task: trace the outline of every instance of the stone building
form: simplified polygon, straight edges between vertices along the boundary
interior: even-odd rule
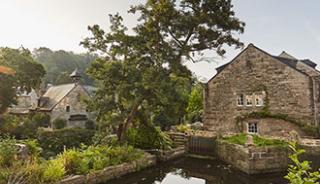
[[[57,119],[63,119],[67,120],[67,127],[84,127],[86,122],[89,120],[94,120],[93,114],[87,111],[87,105],[82,101],[86,98],[90,98],[90,94],[93,90],[93,87],[89,86],[85,86],[81,84],[80,80],[81,76],[79,72],[76,70],[69,76],[73,79],[73,83],[54,86],[50,87],[39,100],[37,109],[36,111],[45,113],[49,114],[51,118],[51,122]]]
[[[312,131],[318,126],[319,120],[320,98],[320,72],[315,69],[316,64],[308,59],[299,60],[284,52],[277,56],[272,55],[258,48],[252,44],[250,44],[230,62],[217,68],[217,74],[207,82],[205,92],[205,102],[204,125],[207,129],[221,134],[230,133],[246,132],[274,136],[282,136],[294,131],[301,135],[305,135],[307,129]]]
[[[13,105],[8,109],[8,113],[15,115],[25,115],[29,114],[31,110],[35,109],[37,107],[38,99],[38,95],[34,89],[32,89],[29,93],[25,91],[21,92],[22,91],[18,90],[17,95],[17,104]]]

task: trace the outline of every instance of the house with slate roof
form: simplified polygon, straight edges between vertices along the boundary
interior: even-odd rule
[[[49,114],[51,118],[51,123],[56,119],[63,119],[67,120],[67,127],[84,127],[86,122],[89,120],[94,120],[93,114],[88,112],[87,105],[82,100],[86,98],[90,98],[91,94],[95,89],[91,86],[86,86],[81,84],[80,80],[81,76],[77,69],[69,76],[73,79],[73,83],[54,86],[52,86],[45,92],[43,96],[40,97],[36,111],[45,113]]]
[[[217,68],[217,74],[207,82],[205,92],[205,102],[204,125],[207,129],[220,134],[245,132],[248,133],[275,136],[285,136],[294,131],[303,136],[309,134],[319,126],[320,100],[320,73],[316,68],[317,64],[308,59],[298,59],[288,53],[284,52],[276,56],[268,53],[257,47],[252,44],[250,44],[230,62]]]

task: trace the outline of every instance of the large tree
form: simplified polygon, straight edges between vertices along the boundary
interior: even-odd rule
[[[139,23],[133,28],[134,34],[128,34],[127,29],[122,23],[122,17],[117,14],[110,17],[111,23],[110,32],[106,33],[97,25],[88,27],[92,33],[92,37],[86,38],[81,44],[92,52],[98,52],[104,55],[93,63],[89,70],[89,74],[101,84],[91,104],[92,108],[98,111],[98,116],[101,121],[120,123],[119,128],[119,139],[123,140],[125,132],[132,122],[149,123],[158,115],[167,114],[172,117],[183,116],[187,103],[192,81],[191,72],[182,64],[184,60],[195,60],[194,55],[202,54],[206,50],[215,50],[217,54],[221,55],[225,54],[224,45],[240,47],[242,43],[233,36],[235,32],[242,33],[245,25],[235,17],[230,0],[148,0],[145,4],[132,7],[128,12],[140,14]]]
[[[9,105],[15,103],[15,90],[13,85],[14,83],[13,78],[14,80],[15,71],[12,69],[8,67],[2,66],[0,66],[0,114],[4,112]]]
[[[45,75],[45,71],[41,64],[36,63],[33,59],[30,51],[26,49],[22,48],[18,49],[4,48],[0,48],[0,64],[2,71],[0,74],[0,114],[9,106],[14,103],[15,103],[15,99],[17,91],[24,92],[24,91],[29,92],[33,89],[38,89],[41,83],[41,78]]]

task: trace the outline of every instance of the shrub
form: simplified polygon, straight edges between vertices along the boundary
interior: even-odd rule
[[[13,163],[15,159],[15,155],[17,154],[16,140],[9,137],[1,138],[0,136],[0,167],[8,167],[12,166]]]
[[[62,159],[53,159],[55,160],[50,160],[47,164],[45,168],[43,173],[43,177],[44,181],[49,182],[55,182],[62,179],[66,173],[64,166],[63,161]]]
[[[140,125],[140,127],[136,128],[130,128],[127,132],[127,139],[129,144],[135,147],[143,149],[170,149],[172,146],[172,141],[169,136],[169,135],[161,131],[159,127],[148,126],[144,125]]]
[[[55,129],[62,129],[66,127],[67,123],[65,119],[61,119],[60,118],[56,119],[53,121],[53,125]]]
[[[38,113],[33,116],[32,117],[32,122],[35,122],[36,123],[38,127],[49,127],[50,125],[50,116],[46,114],[42,113]]]
[[[66,172],[66,174],[84,174],[88,172],[89,170],[89,163],[84,160],[81,152],[78,151],[74,149],[68,149],[70,150],[65,150],[63,153],[58,156],[58,160],[59,159],[63,160],[64,167]]]
[[[92,130],[77,128],[73,128],[75,129],[61,129],[50,131],[39,130],[37,135],[40,145],[43,149],[43,156],[46,158],[50,157],[62,152],[65,148],[78,148],[83,144],[88,145],[92,144],[92,136],[93,138],[95,132]]]
[[[302,149],[298,149],[296,146],[296,143],[290,143],[289,145],[290,149],[294,152],[288,157],[293,161],[293,165],[289,165],[288,172],[288,173],[284,178],[290,181],[290,184],[318,184],[320,181],[320,175],[319,171],[315,171],[313,172],[311,171],[312,169],[310,165],[309,161],[300,161],[299,158],[300,155],[306,151]]]
[[[31,161],[34,161],[38,159],[39,158],[42,151],[42,150],[37,140],[36,140],[27,139],[27,140],[18,141],[21,142],[21,143],[26,145],[28,151],[28,155],[31,157]]]
[[[95,129],[95,125],[94,121],[90,120],[87,120],[85,123],[85,128],[93,130]]]
[[[185,133],[191,130],[191,127],[189,125],[185,124],[179,124],[181,125],[177,125],[176,128],[178,132]]]

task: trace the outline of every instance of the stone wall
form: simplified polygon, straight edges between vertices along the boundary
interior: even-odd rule
[[[207,84],[205,92],[205,103],[204,126],[209,130],[222,134],[230,132],[238,132],[236,125],[236,118],[254,111],[262,111],[267,104],[269,112],[273,114],[279,113],[288,115],[288,116],[309,124],[313,122],[313,104],[312,82],[309,76],[283,63],[252,45],[249,45],[246,49],[212,79]],[[242,94],[253,94],[256,93],[263,93],[267,96],[264,100],[264,106],[237,106],[237,95]]]
[[[257,123],[258,127],[258,134],[262,136],[284,137],[290,137],[290,132],[294,131],[298,133],[301,136],[306,136],[306,135],[303,131],[302,132],[300,127],[290,122],[285,121],[280,119],[269,118],[266,118],[262,119],[248,119],[244,121],[241,123],[242,125],[241,129],[243,133],[247,133],[248,129],[248,123]]]
[[[219,140],[217,146],[217,154],[220,159],[226,162],[236,168],[248,174],[268,173],[286,171],[288,164],[288,152],[286,148],[278,147],[246,147],[241,145],[231,144],[223,140]]]
[[[103,170],[90,173],[86,175],[81,175],[73,176],[66,178],[56,184],[88,184],[86,183],[95,184],[104,183],[108,181],[113,179],[118,178],[127,174],[135,172],[148,167],[153,166],[156,164],[156,157],[152,155],[148,155],[143,158],[137,161],[135,161],[131,163],[126,163],[119,165],[108,167]]]
[[[88,119],[92,119],[92,114],[88,113],[86,109],[87,109],[87,105],[83,102],[83,98],[87,98],[88,94],[81,85],[78,85],[64,98],[58,103],[52,111],[51,114],[51,121],[53,121],[58,118],[66,119],[67,121],[67,126],[70,127],[83,127],[85,123],[85,121],[75,121],[75,123],[72,122],[74,121],[68,121],[70,115],[78,114],[87,115]],[[70,106],[70,110],[69,112],[65,111],[67,106]]]

